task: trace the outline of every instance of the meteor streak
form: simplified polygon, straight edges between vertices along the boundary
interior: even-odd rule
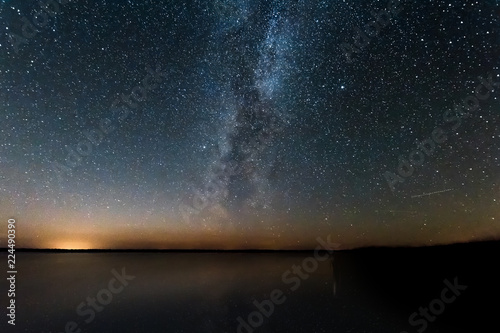
[[[427,193],[426,193],[418,195],[414,195],[410,198],[416,198],[421,197],[428,196],[440,193],[449,192],[447,191],[451,191],[454,189],[447,189],[445,190],[438,191]]]

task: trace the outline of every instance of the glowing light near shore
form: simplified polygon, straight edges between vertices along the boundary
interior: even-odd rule
[[[79,250],[82,249],[91,249],[95,247],[94,245],[87,241],[73,240],[63,240],[52,243],[48,248],[59,249]]]

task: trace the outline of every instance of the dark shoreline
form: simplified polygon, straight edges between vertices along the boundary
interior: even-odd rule
[[[304,253],[313,252],[315,249],[282,250],[260,249],[231,249],[227,250],[221,249],[220,250],[214,249],[47,249],[25,248],[15,248],[16,252],[69,253],[98,253],[109,252],[118,253],[122,252],[155,253],[166,253],[170,252],[175,253],[281,253]],[[417,247],[407,246],[396,247],[382,246],[374,246],[359,248],[334,250],[334,252],[352,252],[381,251],[388,251],[395,250],[410,251],[414,250],[425,251],[430,251],[442,249],[459,250],[472,247],[500,247],[500,240],[496,241],[481,241],[466,243],[459,243],[442,245],[424,246]],[[10,248],[0,248],[0,252],[6,252]]]

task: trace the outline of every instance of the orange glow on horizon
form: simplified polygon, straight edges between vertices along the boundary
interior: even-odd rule
[[[87,241],[73,240],[61,240],[50,244],[51,245],[47,248],[58,249],[79,250],[93,249],[96,247],[91,244],[91,243]]]

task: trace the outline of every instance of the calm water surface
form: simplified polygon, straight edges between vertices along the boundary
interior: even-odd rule
[[[16,326],[6,325],[5,316],[0,324],[1,332],[64,332],[68,322],[76,322],[67,332],[150,332],[239,332],[323,332],[418,332],[424,325],[410,325],[409,316],[435,299],[440,299],[447,278],[452,283],[456,277],[459,283],[468,287],[426,326],[425,332],[478,332],[492,324],[499,310],[496,301],[491,306],[485,301],[498,299],[497,244],[477,244],[429,249],[393,249],[338,252],[318,264],[316,269],[309,252],[248,253],[17,253],[16,301],[17,305]],[[107,305],[98,304],[94,311],[87,298],[99,298]],[[302,269],[293,273],[293,267],[301,266],[304,260],[311,274]],[[268,301],[273,290],[278,303],[270,307]],[[111,281],[123,273],[129,276],[124,282]],[[261,304],[268,316],[259,313],[255,303]],[[7,284],[2,280],[2,294],[6,294]],[[6,252],[1,252],[1,258],[6,263]],[[247,323],[253,320],[254,327]]]

